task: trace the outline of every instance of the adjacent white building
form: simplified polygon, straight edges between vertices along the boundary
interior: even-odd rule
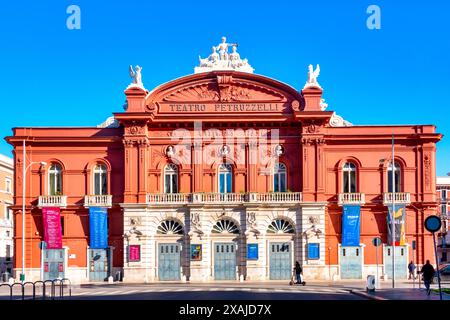
[[[14,178],[13,163],[13,159],[0,154],[0,269],[1,273],[7,272],[11,273],[13,268],[13,231],[13,219],[12,210],[8,207],[13,204],[13,198],[14,188],[13,184]]]
[[[442,219],[442,227],[439,239],[438,248],[438,257],[442,263],[448,262],[450,258],[449,251],[450,253],[450,236],[448,232],[448,226],[450,206],[450,175],[445,177],[437,177],[436,187],[437,191],[437,197],[439,204],[439,212]]]

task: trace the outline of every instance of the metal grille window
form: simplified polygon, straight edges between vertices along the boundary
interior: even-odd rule
[[[167,165],[166,166],[164,170],[164,192],[167,193],[178,193],[178,168],[175,164],[171,163]]]
[[[400,165],[396,162],[395,161],[394,170],[394,178],[395,188],[395,192],[401,192],[401,169]],[[393,168],[392,167],[392,161],[387,171],[388,188],[388,192],[393,192],[393,187],[392,172]]]
[[[178,222],[174,220],[165,220],[158,226],[157,233],[160,234],[171,235],[176,234],[180,235],[184,234],[182,225]]]
[[[219,167],[219,182],[218,180],[219,188],[219,192],[222,193],[231,193],[232,191],[232,168],[230,164],[221,164]]]
[[[101,164],[97,164],[94,169],[94,194],[97,195],[105,195],[108,193],[107,176],[107,169],[105,165]]]
[[[274,192],[286,192],[286,166],[282,163],[277,163],[274,168]]]
[[[280,234],[285,233],[295,233],[294,227],[292,225],[289,221],[282,219],[277,219],[272,221],[272,223],[268,226],[267,233],[276,233]]]
[[[343,192],[346,193],[355,193],[356,191],[356,166],[352,163],[348,162],[344,164],[343,171]]]
[[[52,163],[49,170],[49,195],[61,195],[62,193],[62,169],[60,165],[55,163]]]
[[[225,219],[218,221],[214,226],[211,233],[226,233],[239,234],[239,229],[233,221],[226,219]]]

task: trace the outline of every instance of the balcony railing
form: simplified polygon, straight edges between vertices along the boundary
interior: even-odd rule
[[[84,199],[84,206],[87,207],[111,207],[112,205],[112,195],[86,195]]]
[[[338,196],[338,205],[351,204],[360,205],[365,204],[365,194],[363,193],[340,193]]]
[[[224,204],[228,203],[233,204],[250,202],[269,203],[297,203],[302,201],[302,192],[277,192],[273,193],[197,193],[183,194],[179,193],[171,194],[147,194],[147,203],[154,205],[177,204],[188,204],[192,203],[199,204],[203,203],[212,204],[216,203],[220,204]]]
[[[384,193],[383,199],[383,203],[384,205],[388,205],[392,204],[393,200],[393,193],[394,195],[394,200],[395,204],[410,204],[411,200],[410,199],[410,193],[406,192],[395,192],[397,193],[387,192],[389,193]]]
[[[174,193],[167,193],[163,194],[148,194],[147,197],[147,203],[150,204],[185,204],[190,202],[191,196],[190,194]]]
[[[258,202],[267,203],[282,203],[301,202],[302,200],[302,193],[300,192],[274,192],[272,193],[257,193],[257,194],[256,198]]]
[[[246,201],[246,194],[244,193],[201,193],[199,198],[201,203],[241,203]],[[194,193],[194,199],[196,200],[198,199]]]
[[[38,207],[66,207],[67,205],[67,196],[63,195],[50,195],[46,196],[39,196],[38,201]]]

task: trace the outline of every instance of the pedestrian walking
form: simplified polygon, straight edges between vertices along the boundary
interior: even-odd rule
[[[296,260],[295,268],[296,280],[296,284],[300,284],[305,285],[305,283],[302,278],[302,271],[303,271],[301,266],[299,262],[297,261]]]
[[[410,261],[410,263],[408,265],[409,275],[408,279],[410,279],[412,278],[414,281],[416,277],[414,273],[416,268],[416,265],[412,262],[414,261]]]
[[[426,264],[422,266],[421,272],[423,276],[424,285],[425,285],[427,291],[427,295],[430,295],[431,292],[430,285],[433,279],[435,272],[435,270],[433,266],[431,265],[429,260],[426,260]]]

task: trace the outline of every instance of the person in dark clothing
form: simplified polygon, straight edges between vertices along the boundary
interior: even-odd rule
[[[297,280],[296,284],[301,284],[302,282],[301,280],[302,268],[297,260],[295,266],[296,280]]]
[[[435,270],[433,266],[431,265],[429,260],[427,260],[425,265],[422,266],[421,272],[423,275],[424,284],[426,288],[427,292],[427,295],[430,295],[431,292],[430,285],[433,279],[435,272]]]
[[[408,264],[409,275],[408,279],[409,279],[413,278],[414,280],[416,278],[414,274],[414,272],[416,268],[415,263],[414,265],[413,261],[409,261],[411,262]]]

